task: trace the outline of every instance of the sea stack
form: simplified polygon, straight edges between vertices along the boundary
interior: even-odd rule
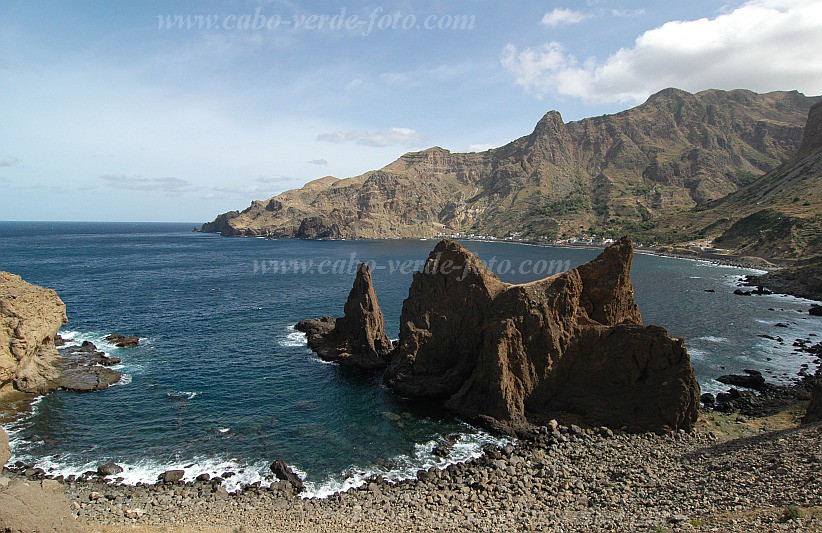
[[[477,257],[456,242],[442,240],[432,251],[422,272],[416,272],[401,314],[399,342],[385,375],[386,384],[400,396],[438,400],[460,417],[509,433],[520,433],[564,414],[587,423],[640,431],[668,432],[692,428],[697,418],[700,390],[683,340],[670,337],[662,327],[644,326],[634,298],[630,275],[633,252],[631,241],[624,237],[591,262],[572,270],[528,284],[514,285],[501,282]]]
[[[309,347],[313,350],[324,360],[348,366],[370,369],[381,369],[387,366],[392,345],[386,334],[385,321],[379,306],[372,279],[369,265],[361,262],[357,268],[356,277],[344,307],[344,316],[334,319],[330,317],[301,320],[294,328],[307,334]]]

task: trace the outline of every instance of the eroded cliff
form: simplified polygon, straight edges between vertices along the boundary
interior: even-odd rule
[[[56,388],[61,374],[60,357],[54,342],[58,330],[67,321],[65,305],[54,291],[26,283],[20,276],[0,271],[0,393],[12,387],[24,392],[43,393]]]

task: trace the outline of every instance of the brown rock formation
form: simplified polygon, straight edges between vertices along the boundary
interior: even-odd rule
[[[671,338],[662,327],[644,326],[633,296],[630,273],[633,252],[630,240],[622,239],[589,263],[564,273],[524,285],[509,285],[498,280],[477,257],[458,244],[444,239],[430,254],[423,272],[416,273],[402,311],[399,342],[384,378],[391,389],[402,396],[437,399],[460,416],[511,432],[546,422],[549,416],[567,412],[582,417],[586,422],[636,430],[667,431],[691,428],[697,419],[699,389],[683,340]]]
[[[344,308],[344,316],[336,319],[329,317],[303,320],[294,327],[306,333],[309,345],[322,359],[344,365],[372,369],[385,368],[392,345],[386,334],[384,318],[380,309],[370,273],[370,267],[364,263],[359,263],[357,270],[357,274]]]
[[[55,388],[61,372],[58,363],[59,355],[55,346],[54,340],[60,327],[67,322],[65,306],[55,291],[32,285],[22,280],[20,276],[0,271],[0,389],[12,387],[25,392],[42,393]]]

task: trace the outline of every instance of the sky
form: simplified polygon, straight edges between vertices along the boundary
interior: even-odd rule
[[[558,110],[566,121],[616,112],[638,105],[656,91],[673,86],[693,92],[707,89],[798,90],[808,95],[822,95],[822,0],[687,1],[627,0],[532,1],[438,0],[367,2],[254,1],[202,2],[77,2],[0,0],[0,220],[179,221],[200,223],[323,176],[351,177],[386,165],[407,152],[438,146],[457,152],[486,150],[528,134],[547,111]]]

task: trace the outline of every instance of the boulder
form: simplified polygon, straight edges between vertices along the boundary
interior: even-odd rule
[[[182,480],[185,473],[185,470],[169,470],[164,472],[159,476],[159,480],[165,483],[176,483]]]
[[[114,475],[121,473],[124,469],[119,465],[113,462],[109,462],[102,465],[98,466],[97,471],[98,476],[104,477]]]
[[[277,478],[290,484],[296,493],[302,492],[305,488],[303,482],[295,472],[282,460],[278,460],[271,464],[270,468]]]
[[[809,315],[814,316],[822,316],[822,306],[821,306],[817,304],[812,304],[808,311]]]
[[[8,439],[8,436],[5,431],[1,426],[0,429],[0,471],[2,468],[11,457],[11,452]]]
[[[817,384],[815,388],[809,405],[805,416],[802,421],[803,424],[808,424],[822,421],[822,384]]]
[[[357,274],[344,308],[344,316],[335,320],[330,317],[302,320],[294,328],[307,334],[308,344],[322,359],[344,365],[370,369],[381,369],[387,366],[392,345],[386,334],[385,321],[379,306],[368,264],[360,263],[357,268]]]
[[[125,336],[121,334],[116,333],[106,336],[105,339],[117,347],[121,348],[128,347],[134,347],[139,345],[139,337],[131,335],[132,336]]]
[[[630,430],[666,432],[692,428],[697,418],[700,393],[683,339],[671,338],[663,328],[644,325],[634,298],[630,275],[633,252],[631,241],[624,237],[586,265],[545,279],[521,285],[502,283],[479,259],[456,242],[442,240],[430,254],[422,272],[415,272],[408,298],[403,303],[398,344],[384,377],[388,387],[401,396],[439,401],[458,416],[510,433],[527,432],[533,424],[543,425],[556,413],[572,414],[595,426],[626,427]]]
[[[0,272],[0,394],[3,389],[13,387],[21,391],[41,394],[57,388],[57,382],[60,372],[58,363],[59,355],[54,342],[60,327],[67,322],[65,306],[55,291],[29,284],[19,276],[5,272]]]

